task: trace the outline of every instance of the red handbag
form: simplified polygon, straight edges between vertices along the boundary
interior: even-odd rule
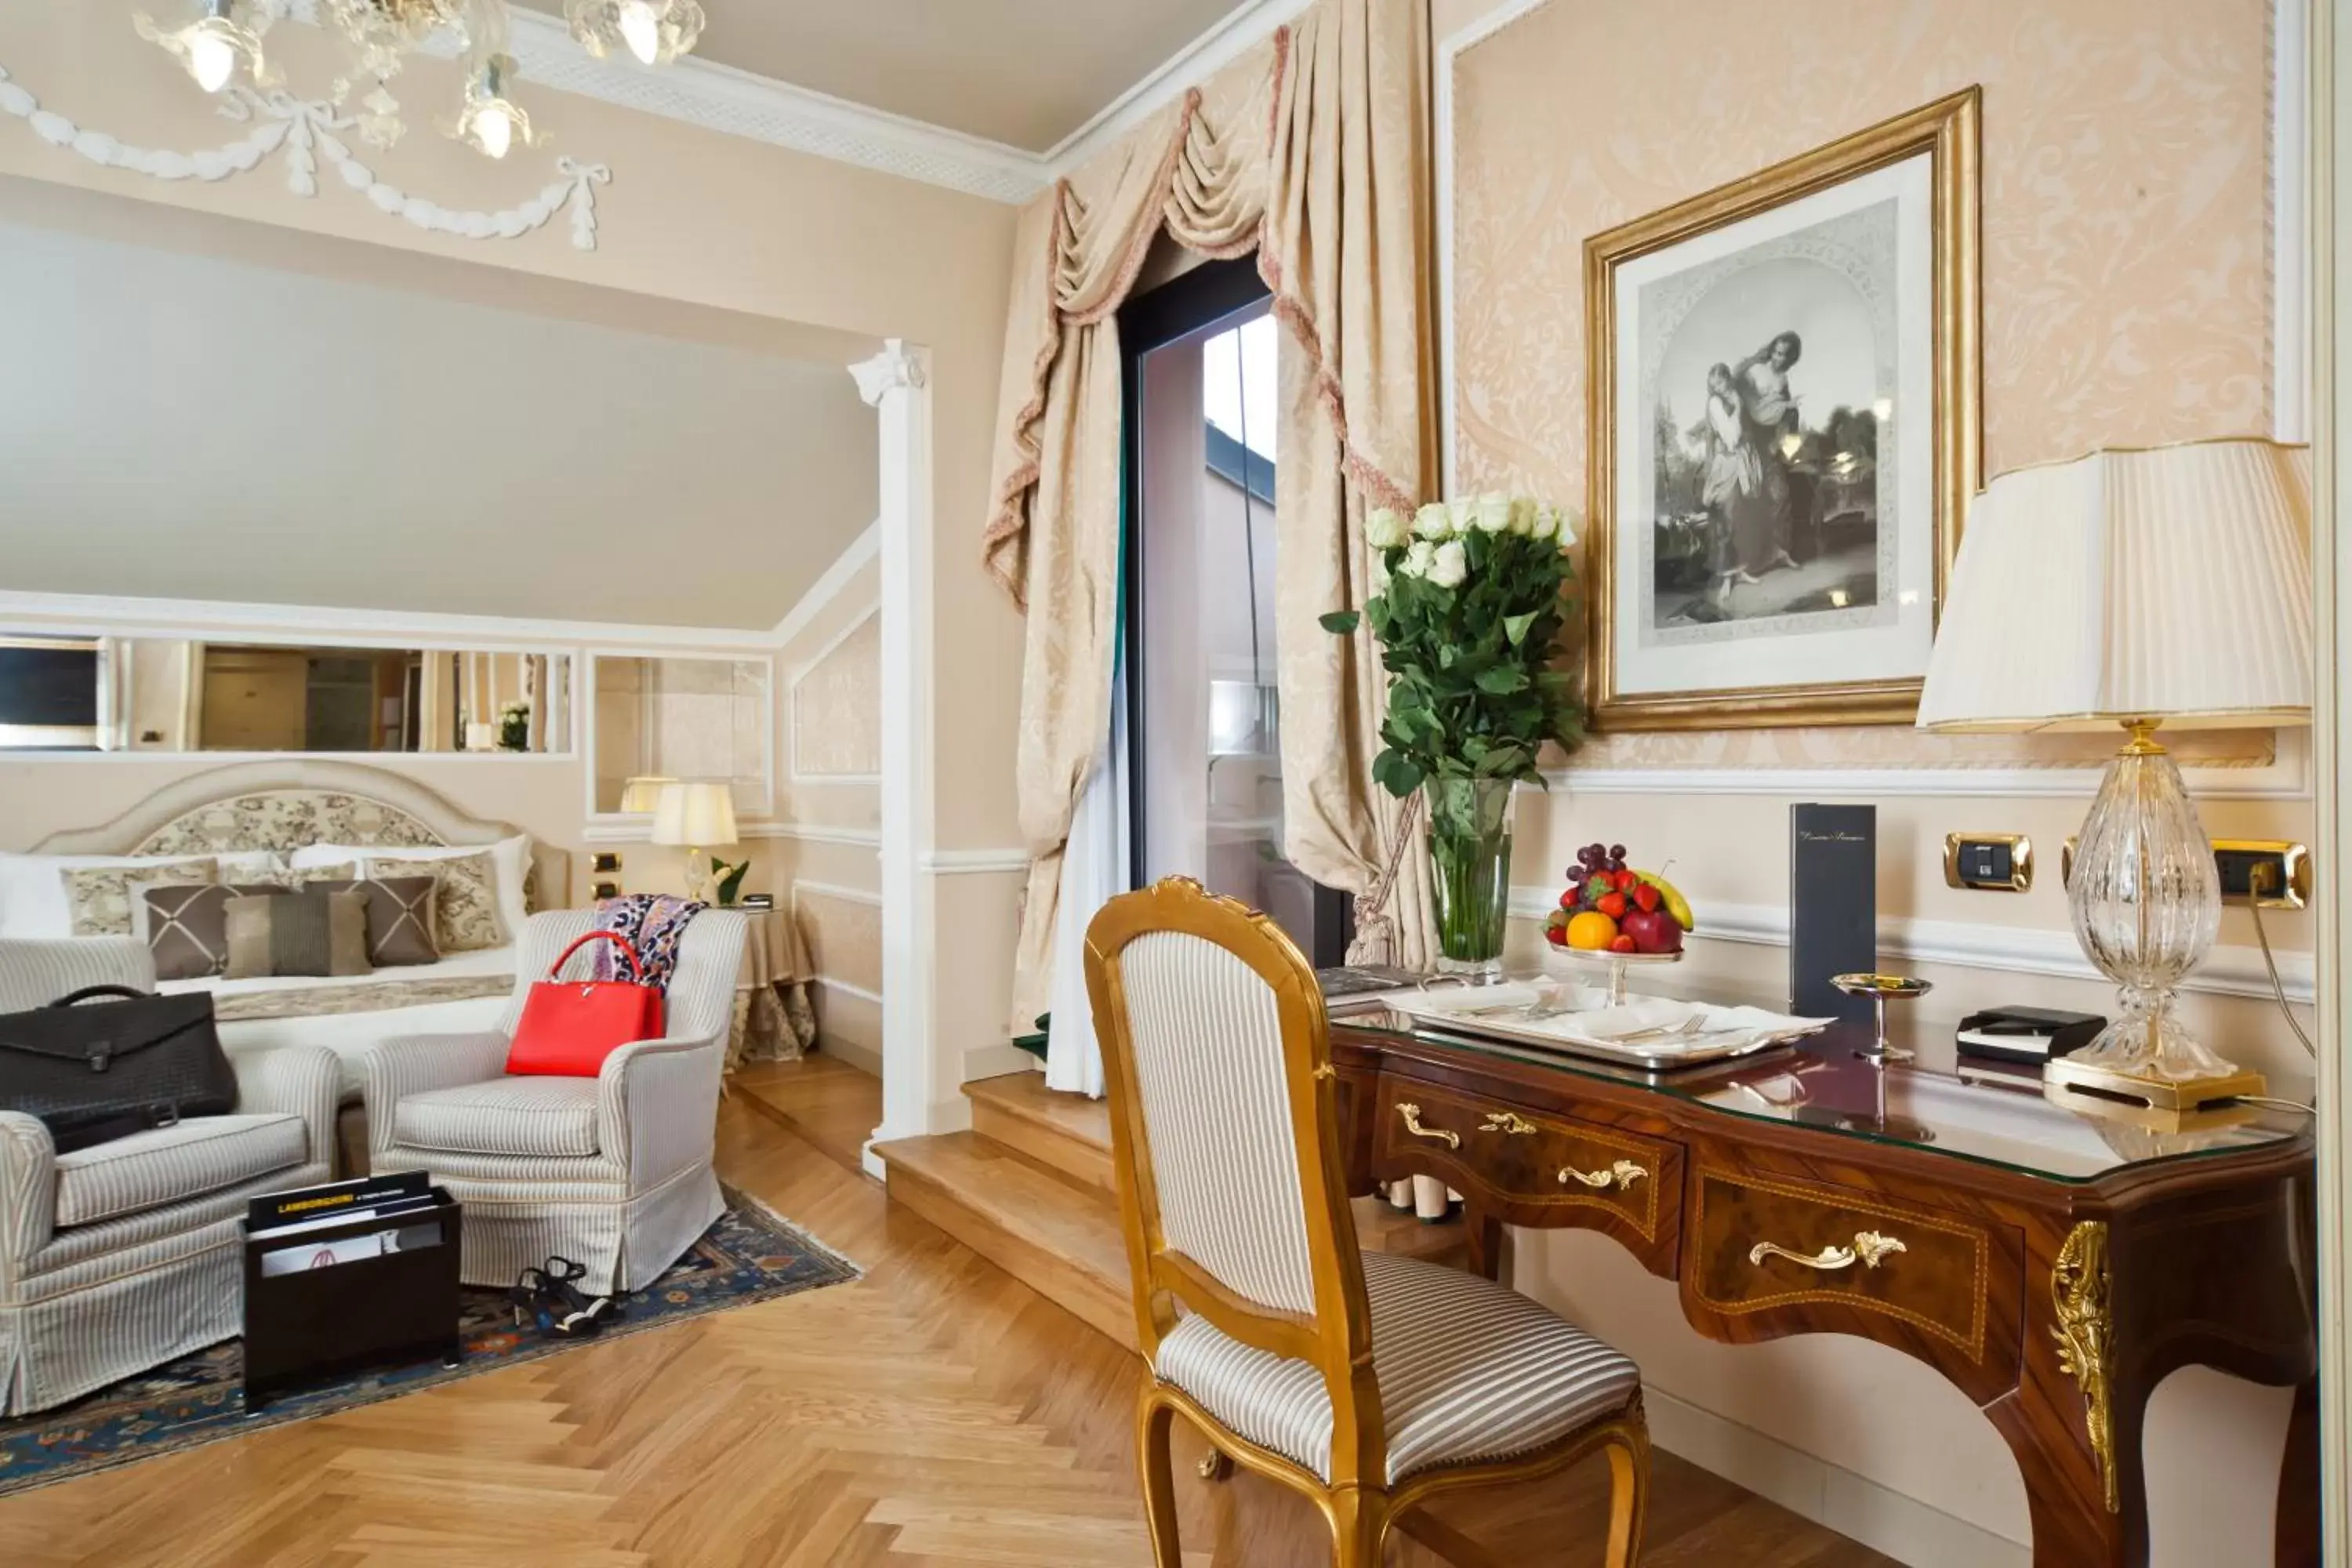
[[[512,1038],[505,1069],[509,1075],[597,1077],[606,1056],[625,1044],[660,1037],[664,1031],[664,996],[661,988],[645,982],[638,955],[625,938],[609,931],[592,931],[565,948],[544,979],[532,984]],[[583,946],[596,941],[612,941],[625,958],[632,979],[565,981],[561,978],[564,963]]]

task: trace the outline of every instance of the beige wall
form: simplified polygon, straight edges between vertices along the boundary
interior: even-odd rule
[[[880,821],[879,751],[881,721],[878,565],[871,564],[854,574],[780,652],[780,813],[815,828],[872,832]],[[796,920],[817,978],[816,999],[822,1048],[869,1069],[878,1069],[882,1051],[880,864],[876,847],[805,838],[765,846],[778,859],[773,873],[779,905]],[[800,760],[834,763],[833,773],[857,776],[794,775],[794,734],[808,737]]]
[[[1454,244],[1447,264],[1455,348],[1446,393],[1459,490],[1514,488],[1582,504],[1586,474],[1582,242],[1588,236],[1975,82],[1984,87],[1984,420],[1989,473],[2095,447],[2269,430],[2272,376],[2268,180],[2269,13],[2263,0],[1906,0],[1870,6],[1793,0],[1765,16],[1733,0],[1664,0],[1636,7],[1552,0],[1461,55],[1454,78]],[[1555,889],[1577,844],[1623,841],[1638,864],[1671,864],[1698,909],[1786,909],[1788,806],[1794,798],[1875,800],[1880,816],[1880,914],[1938,935],[2068,926],[2054,860],[2088,805],[2088,784],[2022,778],[2096,760],[2077,742],[1922,738],[1906,730],[1811,730],[1607,737],[1575,756],[1551,794],[1523,799],[1516,879],[1535,898]],[[1873,1508],[1856,1476],[2013,1542],[2027,1535],[2022,1492],[2006,1449],[1960,1394],[1894,1354],[1845,1340],[1803,1340],[1730,1352],[1690,1332],[1664,1286],[1589,1237],[1529,1237],[1519,1281],[1638,1354],[1680,1431],[1716,1430],[1693,1406],[1828,1462],[1831,1521],[1853,1531]],[[2159,1565],[2252,1561],[2268,1528],[2285,1414],[2283,1396],[2191,1371],[2160,1394],[2148,1443]],[[2244,798],[2305,776],[2295,744],[2261,736],[2194,740],[2212,834],[2310,839],[2309,798]],[[1909,1024],[1948,1034],[1960,1011],[2007,999],[2102,1008],[2105,988],[2079,980],[1911,962],[1939,986]],[[2228,1052],[2270,1068],[2281,1092],[2306,1094],[2311,1068],[2266,1003],[2199,993],[2188,1010]],[[2026,897],[1951,891],[1941,883],[1942,836],[1954,829],[2030,833],[2042,858],[2038,886]],[[1696,941],[1682,982],[1768,1000],[1785,995],[1786,952],[1778,946]],[[1898,794],[1841,771],[2003,769],[2002,791]],[[1640,769],[1722,771],[1728,793],[1642,789]],[[1926,1561],[1985,1561],[1939,1551],[1917,1513],[1898,1523],[1903,1553]],[[1441,37],[1499,8],[1494,0],[1439,0]],[[2280,915],[2270,929],[2283,948],[2308,952],[2308,917]],[[1812,775],[1802,795],[1772,784],[1776,767]],[[2221,942],[2251,945],[2252,927],[2231,911]]]
[[[500,209],[538,190],[558,152],[610,164],[614,179],[599,192],[597,249],[574,250],[562,222],[515,242],[469,242],[424,232],[379,212],[326,172],[315,199],[292,196],[280,162],[227,182],[167,184],[103,168],[33,137],[19,120],[0,120],[0,172],[486,265],[524,276],[589,283],[875,338],[898,336],[929,348],[934,408],[937,601],[932,675],[940,755],[955,758],[951,783],[938,791],[934,840],[942,850],[993,848],[1018,843],[1011,764],[1017,707],[1020,621],[978,565],[1015,210],[1012,207],[541,89],[527,103],[549,143],[496,165],[434,133],[425,121],[454,87],[454,67],[420,60],[403,79],[415,125],[398,150],[367,158],[382,177],[451,208]],[[238,136],[159,51],[138,41],[116,6],[11,6],[0,63],[47,109],[134,144],[183,150],[218,145]],[[116,811],[167,774],[58,771],[63,764],[0,764],[0,830],[11,843]],[[481,814],[542,825],[559,842],[583,788],[575,770],[552,763],[490,764],[457,760],[404,763]],[[972,1002],[970,1017],[1000,1016],[1011,969],[988,950],[949,942],[940,946],[938,984]],[[273,35],[299,84],[327,81],[334,62],[323,37],[290,26]],[[740,571],[794,548],[781,510],[778,536],[743,540]],[[631,873],[667,858],[640,847],[628,852]],[[1012,891],[992,901],[990,919],[1011,920]]]

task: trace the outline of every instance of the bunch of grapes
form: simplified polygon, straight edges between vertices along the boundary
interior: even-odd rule
[[[1578,850],[1578,864],[1566,872],[1570,887],[1579,887],[1590,874],[1597,870],[1621,872],[1626,869],[1626,850],[1622,845],[1605,845],[1596,842]]]

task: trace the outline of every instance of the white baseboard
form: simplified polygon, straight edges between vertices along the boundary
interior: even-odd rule
[[[1034,1055],[1009,1043],[995,1043],[966,1049],[963,1059],[963,1081],[968,1082],[1026,1071],[1042,1070],[1042,1064]]]
[[[882,1076],[883,1061],[879,1053],[838,1037],[821,1035],[818,1049],[821,1054],[878,1079]]]
[[[2031,1548],[1651,1386],[1643,1394],[1655,1445],[1815,1522],[1915,1568],[2030,1568]]]

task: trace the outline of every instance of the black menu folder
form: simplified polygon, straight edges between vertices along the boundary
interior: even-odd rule
[[[1878,969],[1875,902],[1875,808],[1872,805],[1800,804],[1791,806],[1790,1011],[1799,1016],[1832,1016],[1864,1024],[1873,1023],[1875,1006],[1870,997],[1847,995],[1830,984],[1832,975]]]

